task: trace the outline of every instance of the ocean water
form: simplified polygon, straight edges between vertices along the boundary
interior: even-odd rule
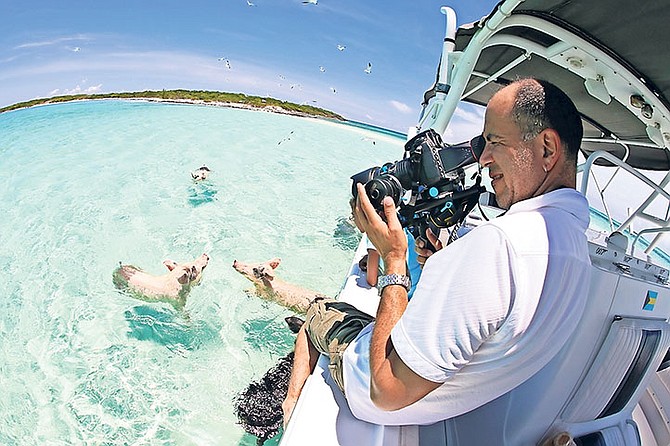
[[[336,295],[348,269],[358,236],[344,221],[349,214],[350,176],[371,166],[401,158],[404,140],[366,129],[326,121],[229,108],[116,101],[95,101],[43,106],[0,115],[0,312],[0,445],[129,444],[174,445],[255,445],[255,438],[242,432],[233,414],[232,398],[292,349],[293,337],[282,319],[292,313],[251,293],[251,283],[233,270],[232,260],[261,261],[277,256],[283,259],[277,273],[283,279],[328,295]],[[166,304],[141,302],[114,289],[111,274],[120,261],[134,264],[153,274],[164,274],[163,260],[189,261],[206,251],[211,258],[200,285],[192,289],[183,315]],[[206,184],[193,184],[189,174],[203,163],[213,171]]]

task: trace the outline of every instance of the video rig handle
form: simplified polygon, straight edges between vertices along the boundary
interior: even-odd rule
[[[438,236],[441,229],[452,227],[462,223],[470,212],[478,202],[480,195],[487,189],[478,182],[470,188],[455,192],[448,198],[444,200],[440,207],[436,207],[425,215],[416,215],[412,216],[412,222],[407,225],[408,229],[416,239],[420,238],[429,241],[426,232],[429,227],[433,233]]]

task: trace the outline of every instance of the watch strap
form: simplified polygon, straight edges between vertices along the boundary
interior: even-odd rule
[[[384,288],[390,285],[401,285],[409,292],[411,288],[411,281],[409,277],[405,275],[397,274],[390,274],[388,275],[383,275],[378,278],[377,287],[379,295],[381,295]]]

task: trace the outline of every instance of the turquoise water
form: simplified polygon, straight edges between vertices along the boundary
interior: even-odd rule
[[[338,291],[350,262],[356,238],[341,223],[349,213],[350,176],[365,168],[401,157],[403,140],[365,129],[328,122],[253,111],[222,108],[118,101],[93,101],[40,107],[0,114],[0,268],[4,279],[0,284],[0,445],[84,444],[253,445],[256,441],[235,424],[231,399],[251,381],[257,379],[292,347],[293,339],[282,319],[292,313],[246,292],[251,284],[232,269],[232,260],[259,261],[281,256],[278,275],[286,280],[333,296]],[[111,273],[119,261],[135,264],[154,274],[163,274],[162,260],[190,261],[205,251],[212,257],[200,285],[190,292],[184,317],[167,305],[143,303],[114,290]],[[194,185],[189,173],[204,163],[214,171],[207,184]]]

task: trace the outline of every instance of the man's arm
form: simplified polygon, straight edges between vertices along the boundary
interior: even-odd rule
[[[407,289],[398,285],[391,285],[384,288],[380,301],[372,334],[370,349],[370,397],[375,405],[384,410],[396,410],[407,406],[417,401],[441,385],[422,378],[406,366],[394,351],[391,339],[391,331],[404,312],[407,305]],[[388,196],[384,201],[384,213],[386,222],[379,216],[370,202],[363,186],[359,184],[356,211],[366,233],[379,252],[385,264],[385,274],[407,274],[406,261],[407,239],[398,219],[393,201]]]
[[[407,406],[417,401],[439,386],[441,384],[429,381],[418,375],[408,368],[395,352],[391,340],[391,331],[407,306],[407,292],[404,287],[397,285],[385,287],[380,301],[372,334],[370,350],[370,368],[371,372],[370,393],[371,399],[376,406],[384,410],[396,410]]]

